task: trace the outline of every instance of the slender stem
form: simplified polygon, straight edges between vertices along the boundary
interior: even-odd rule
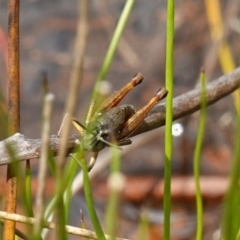
[[[57,177],[56,181],[57,197],[56,196],[57,202],[56,213],[59,215],[55,218],[59,220],[59,224],[63,225],[65,220],[66,220],[64,216],[66,212],[64,205],[63,197],[63,193],[64,189],[62,185],[62,178],[64,171],[63,167],[65,159],[67,152],[67,143],[71,125],[71,120],[75,110],[76,106],[76,101],[80,84],[82,79],[83,73],[83,69],[84,57],[87,43],[88,25],[88,8],[89,0],[79,0],[79,20],[77,28],[77,34],[75,42],[74,51],[74,56],[73,67],[70,78],[70,82],[68,96],[69,96],[65,107],[65,113],[68,113],[68,117],[66,118],[65,125],[62,131],[60,142],[59,155],[57,163]],[[61,232],[61,225],[59,228],[59,232],[55,232],[56,239],[61,239],[66,237],[66,233],[65,235],[64,232]]]
[[[132,9],[135,2],[135,0],[127,0],[125,4],[125,6],[119,19],[118,23],[116,27],[108,49],[101,68],[97,78],[97,81],[94,89],[92,98],[95,99],[97,98],[98,90],[101,82],[105,79],[111,63],[121,37]]]
[[[205,124],[206,120],[206,90],[205,79],[205,75],[202,71],[200,78],[202,90],[202,94],[201,97],[202,101],[200,113],[200,118],[198,130],[197,139],[194,154],[194,176],[195,180],[196,196],[197,219],[196,238],[196,240],[200,240],[202,239],[203,229],[203,211],[202,200],[200,184],[200,169],[199,171],[200,165],[200,161],[202,145],[203,141]]]
[[[174,0],[168,0],[167,5],[167,24],[166,47],[166,74],[165,83],[168,93],[166,100],[166,121],[165,144],[165,153],[164,188],[164,240],[170,240],[170,223],[171,201],[171,172],[172,150],[172,128],[173,112],[172,108],[173,94],[173,50],[174,42],[173,44],[174,38]]]
[[[228,73],[237,67],[236,66],[229,44],[226,39],[227,39],[225,32],[225,24],[223,24],[223,19],[221,15],[221,5],[219,0],[213,0],[211,1],[205,0],[205,4],[207,19],[209,24],[211,36],[213,42],[218,43],[218,57],[220,65],[224,73]],[[240,114],[240,89],[237,89],[232,95],[237,113]]]
[[[110,239],[115,239],[116,237],[117,230],[118,224],[117,226],[116,221],[118,217],[119,195],[124,185],[124,179],[121,173],[120,172],[120,153],[118,149],[114,148],[111,149],[112,154],[111,165],[111,171],[110,176],[108,180],[108,186],[110,190],[110,195],[107,207],[106,216],[106,221],[107,231],[110,236]]]
[[[76,101],[80,84],[82,79],[84,58],[87,41],[88,25],[88,0],[79,1],[79,22],[77,28],[77,34],[75,42],[74,53],[74,58],[73,67],[70,78],[70,83],[68,95],[68,100],[65,107],[65,113],[68,113],[69,117],[66,118],[65,125],[62,131],[61,142],[61,147],[59,150],[58,168],[60,172],[59,173],[61,176],[61,170],[60,170],[63,166],[64,161],[66,154],[67,139],[69,134],[71,123],[72,116],[74,112],[76,105]]]
[[[64,199],[65,217],[66,215],[65,221],[68,222],[69,206],[72,194],[71,195],[72,191],[71,188],[74,177],[76,173],[77,170],[78,172],[78,166],[76,162],[77,161],[72,160],[67,162],[69,163],[67,164],[66,164],[64,173],[62,177],[63,194],[62,195],[64,196],[63,201]],[[47,221],[51,221],[53,219],[54,215],[53,213],[59,198],[58,194],[56,194],[51,200],[47,206],[44,215],[44,217]],[[45,239],[49,231],[49,229],[44,229],[42,232],[42,238]],[[67,184],[66,189],[64,188],[65,184],[66,182]]]
[[[138,228],[138,239],[141,240],[149,239],[149,235],[150,229],[149,219],[148,212],[144,210],[142,212],[141,210],[140,221]]]
[[[228,190],[225,197],[224,205],[224,209],[222,223],[222,239],[226,240],[229,239],[239,239],[240,233],[240,212],[239,208],[240,200],[239,181],[240,177],[240,147],[239,149],[240,143],[240,116],[238,113],[236,116],[236,124],[235,139],[234,144],[235,142],[235,147],[233,156],[231,169],[230,176],[230,182]]]
[[[34,234],[35,236],[39,236],[42,228],[43,221],[44,199],[44,191],[46,183],[47,164],[49,152],[49,143],[50,127],[52,104],[54,98],[52,94],[49,93],[45,95],[44,101],[43,118],[42,139],[43,144],[42,145],[41,156],[39,164],[38,185],[37,193],[36,198],[36,205],[35,203],[36,209],[36,223],[34,226]]]
[[[32,183],[30,163],[30,160],[27,160],[26,163],[26,171],[25,184],[24,189],[25,193],[25,198],[26,204],[25,204],[28,216],[33,217],[33,206],[32,201],[33,203],[32,194]]]
[[[73,156],[73,157],[80,165],[82,167],[83,175],[84,191],[88,210],[92,224],[97,236],[97,239],[102,240],[106,240],[106,238],[102,229],[97,215],[95,209],[92,193],[92,190],[90,180],[88,173],[88,167],[85,159],[82,153],[82,149],[81,148],[77,157]]]
[[[20,124],[20,88],[19,65],[19,0],[9,0],[8,17],[8,66],[8,105],[10,124],[10,134],[15,134],[13,133],[19,132]],[[13,168],[15,167],[11,164],[7,168],[6,196],[6,201],[5,210],[8,212],[16,212],[17,200],[17,180],[16,173]],[[7,220],[5,220],[4,225],[3,240],[13,240],[15,235],[15,222]]]

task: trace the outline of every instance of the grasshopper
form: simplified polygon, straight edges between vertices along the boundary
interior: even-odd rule
[[[94,165],[99,151],[106,147],[113,147],[126,145],[131,144],[131,139],[129,138],[133,132],[137,129],[144,120],[149,111],[162,99],[166,96],[168,92],[164,87],[160,88],[154,97],[151,98],[147,105],[137,111],[135,109],[132,105],[126,104],[118,106],[121,100],[136,86],[140,84],[143,80],[143,76],[139,73],[133,77],[131,81],[104,101],[100,106],[98,110],[94,113],[93,107],[94,108],[93,104],[91,104],[90,110],[87,116],[86,121],[86,127],[75,119],[72,120],[75,127],[79,130],[80,134],[80,143],[83,148],[87,151],[93,152],[93,157],[92,157],[88,166],[89,172]],[[113,142],[117,143],[114,146]]]

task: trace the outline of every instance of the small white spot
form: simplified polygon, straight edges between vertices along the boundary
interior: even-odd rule
[[[108,185],[110,189],[120,192],[123,188],[125,184],[125,178],[123,174],[121,173],[114,173],[111,175],[110,176],[108,180]]]
[[[182,135],[184,131],[183,125],[179,123],[174,123],[172,126],[172,135],[176,137],[178,137]]]
[[[105,80],[106,81],[101,82],[99,89],[99,94],[104,95],[109,95],[112,91],[112,86],[110,82]]]
[[[233,121],[233,117],[230,112],[227,112],[223,114],[219,119],[219,123],[221,127],[227,127],[232,124]]]
[[[47,93],[46,96],[47,101],[53,101],[55,97],[53,93]]]

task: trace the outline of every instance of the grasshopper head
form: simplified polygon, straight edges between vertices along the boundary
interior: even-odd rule
[[[73,119],[73,121],[72,121],[74,125],[80,133],[80,143],[82,146],[86,151],[97,152],[101,151],[101,150],[107,146],[112,146],[112,145],[109,141],[109,129],[108,125],[104,122],[100,121],[100,119],[93,121],[89,123],[87,128],[79,122],[77,120]]]
[[[80,140],[80,142],[85,150],[93,152],[98,152],[105,148],[107,144],[105,142],[108,137],[108,133],[103,132],[101,128],[101,126],[94,124],[95,125],[94,128],[90,126],[89,126],[90,128],[84,131]],[[91,125],[90,123],[89,125]]]

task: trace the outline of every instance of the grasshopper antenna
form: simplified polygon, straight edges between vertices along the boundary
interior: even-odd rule
[[[76,129],[80,132],[82,132],[84,130],[88,131],[88,129],[81,123],[77,120],[76,119],[72,119],[72,122]]]
[[[116,145],[111,143],[112,142],[109,142],[101,137],[100,136],[99,140],[106,144],[108,147],[113,147],[119,149],[117,150],[122,150],[122,148]]]

